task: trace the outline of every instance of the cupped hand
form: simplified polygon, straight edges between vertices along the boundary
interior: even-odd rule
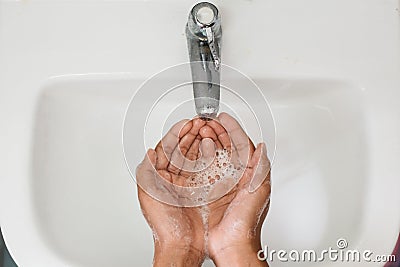
[[[223,147],[231,151],[232,159],[236,164],[240,163],[246,167],[236,187],[231,190],[227,195],[209,204],[208,246],[208,251],[209,255],[218,266],[266,266],[267,262],[262,262],[257,259],[257,253],[261,248],[260,240],[261,238],[261,228],[269,208],[269,200],[271,188],[270,183],[270,163],[267,157],[266,148],[264,143],[258,144],[256,149],[247,135],[243,130],[237,121],[225,112],[218,116],[218,120],[211,121],[207,124],[216,134]]]
[[[180,207],[168,204],[156,199],[154,194],[150,195],[147,191],[157,186],[147,182],[152,180],[163,179],[170,183],[178,185],[183,185],[189,174],[183,171],[179,166],[185,164],[181,160],[181,155],[185,156],[188,160],[194,160],[198,157],[200,141],[199,131],[206,123],[198,118],[190,121],[185,120],[175,124],[158,144],[155,149],[149,149],[142,163],[137,167],[136,176],[138,187],[138,196],[142,211],[146,220],[152,229],[155,247],[154,266],[163,266],[173,264],[176,266],[200,266],[204,259],[204,228],[201,216],[197,208]]]

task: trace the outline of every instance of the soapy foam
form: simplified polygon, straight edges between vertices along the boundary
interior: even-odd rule
[[[199,160],[195,167],[194,174],[187,178],[187,183],[188,187],[204,187],[204,194],[200,196],[197,200],[197,202],[201,202],[205,200],[212,189],[218,185],[223,183],[229,179],[230,184],[232,180],[236,183],[240,178],[243,168],[243,166],[234,166],[230,159],[230,152],[225,149],[217,149],[214,160],[207,168],[205,160]]]
[[[208,230],[209,232],[208,220],[210,211],[208,206],[205,205],[200,207],[199,211],[201,215],[204,229],[204,249],[206,257],[208,257]]]

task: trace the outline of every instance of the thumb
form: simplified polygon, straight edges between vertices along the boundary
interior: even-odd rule
[[[137,177],[143,174],[144,172],[153,171],[155,170],[155,166],[157,158],[155,150],[151,149],[149,149],[146,154],[142,162],[137,166],[136,171],[136,177]]]
[[[260,186],[264,181],[265,179],[269,179],[270,176],[268,175],[270,171],[270,164],[269,160],[267,156],[267,152],[265,143],[261,143],[259,144],[258,144],[256,149],[250,161],[250,166],[253,169],[252,176],[249,186],[248,191],[251,193],[255,192]]]

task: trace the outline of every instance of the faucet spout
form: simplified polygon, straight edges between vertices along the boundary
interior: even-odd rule
[[[222,32],[218,9],[213,4],[206,2],[202,2],[195,5],[190,12],[186,28],[186,33],[191,69],[193,84],[193,90],[196,112],[201,118],[208,119],[215,117],[219,111],[220,89],[220,67],[221,65],[220,52]]]

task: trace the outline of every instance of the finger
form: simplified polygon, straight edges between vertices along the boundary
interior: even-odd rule
[[[188,126],[184,127],[187,123],[190,120],[183,120],[172,126],[172,127],[157,145],[156,148],[157,158],[156,169],[158,170],[163,169],[167,169],[171,156],[177,145],[179,141],[179,134],[181,130],[182,129],[187,127]]]
[[[222,123],[218,122],[215,118],[207,123],[207,125],[211,127],[214,131],[223,148],[229,150],[231,149],[231,141],[228,134],[226,130],[221,124]]]
[[[186,154],[185,156],[188,160],[193,161],[197,160],[199,156],[199,151],[201,140],[202,140],[200,135],[199,134],[193,142],[190,148]]]
[[[257,148],[252,157],[250,161],[250,166],[253,170],[251,179],[248,190],[251,193],[255,192],[263,183],[264,181],[268,183],[269,184],[270,183],[269,178],[270,180],[270,163],[267,156],[267,152],[265,143],[260,143],[262,144],[258,144]]]
[[[203,139],[208,138],[209,138],[213,140],[215,144],[218,149],[222,149],[222,146],[216,134],[212,128],[210,126],[206,125],[200,129],[200,134]]]
[[[226,113],[221,113],[219,116],[219,120],[224,127],[228,133],[231,139],[232,143],[232,150],[237,153],[239,158],[240,162],[246,166],[249,162],[250,157],[254,150],[254,146],[247,135],[242,128],[238,122],[232,117]]]
[[[171,173],[178,175],[181,170],[183,166],[185,161],[185,157],[182,154],[178,146],[177,146],[173,153],[172,152],[171,158],[168,165],[167,170]]]
[[[186,154],[194,141],[199,134],[200,129],[207,123],[200,119],[195,119],[191,120],[190,123],[191,127],[185,134],[180,136],[179,146],[180,150],[183,155],[187,155]]]
[[[146,187],[148,181],[155,177],[156,172],[154,167],[156,163],[157,157],[156,153],[153,149],[149,149],[144,157],[143,161],[137,166],[136,171],[136,181],[139,190]]]
[[[199,154],[199,150],[201,139],[199,135],[193,142],[191,146],[185,156],[186,160],[185,161],[181,171],[180,174],[185,177],[189,177],[195,170],[195,165],[196,167],[197,159]]]
[[[179,141],[179,143],[175,148],[172,154],[168,164],[167,170],[175,174],[179,174],[184,165],[184,164],[186,160],[185,156],[190,147],[198,134],[200,129],[206,122],[200,119],[196,118],[192,120],[192,127]]]
[[[216,149],[216,146],[213,140],[209,138],[204,138],[206,139],[202,139],[200,146],[200,150],[202,155],[202,159],[203,159],[207,166],[212,162],[214,161]]]
[[[191,130],[193,126],[193,121],[191,120],[190,120],[186,121],[186,122],[182,128],[179,133],[179,138],[181,138],[185,135]]]
[[[193,124],[192,133],[194,134],[198,134],[199,129],[205,125],[206,125],[206,121],[205,121],[202,119],[198,118],[194,118],[193,120]]]

